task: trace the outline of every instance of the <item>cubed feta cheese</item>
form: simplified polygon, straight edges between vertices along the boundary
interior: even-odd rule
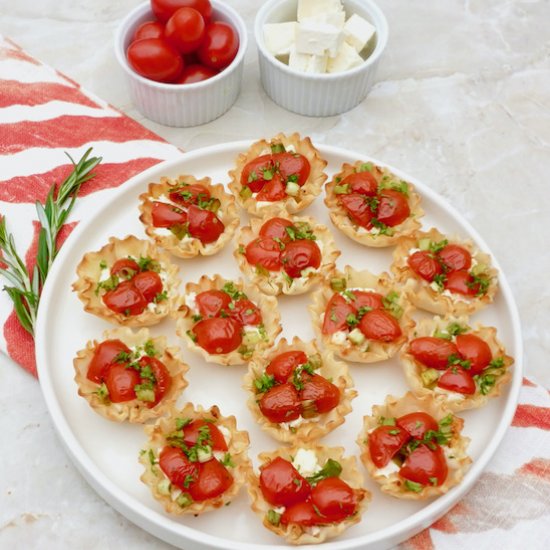
[[[275,56],[281,56],[288,55],[293,44],[294,46],[297,23],[295,22],[283,22],[285,23],[267,24],[264,25],[264,37],[266,48]]]
[[[327,52],[331,56],[336,56],[343,39],[343,34],[336,26],[326,23],[321,23],[307,21],[298,23],[295,46],[298,53],[322,56]]]
[[[338,331],[334,333],[333,332],[331,339],[332,343],[339,345],[341,345],[345,343],[347,338],[347,333],[344,331]]]
[[[325,13],[337,13],[343,11],[341,0],[298,0],[297,17],[298,23],[309,18]]]
[[[324,13],[309,17],[303,20],[302,22],[309,22],[330,24],[342,30],[344,26],[346,18],[345,11],[338,12]]]
[[[290,53],[289,60],[289,67],[290,67],[298,71],[310,73],[325,73],[328,62],[328,55],[319,56],[299,53],[293,48]],[[270,205],[273,203],[265,203]]]
[[[364,60],[357,52],[355,48],[346,42],[343,42],[336,56],[328,59],[327,70],[330,73],[335,73],[345,71],[351,69],[360,65]]]
[[[322,469],[317,460],[316,454],[313,450],[309,450],[300,448],[296,453],[292,462],[295,467],[303,477],[308,477],[313,475]]]
[[[354,13],[346,22],[343,29],[345,41],[355,48],[356,52],[360,52],[374,35],[377,29],[365,19]]]

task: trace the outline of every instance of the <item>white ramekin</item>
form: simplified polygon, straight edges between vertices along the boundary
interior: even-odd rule
[[[245,54],[247,46],[247,35],[245,23],[238,13],[231,7],[216,0],[211,0],[214,20],[230,23],[239,35],[239,50],[233,62],[216,76],[200,82],[189,84],[169,84],[152,81],[137,74],[129,65],[126,56],[126,52],[136,29],[143,22],[155,19],[148,0],[141,4],[128,14],[118,27],[115,36],[115,55],[126,75],[131,97],[138,110],[149,119],[168,126],[181,127],[197,126],[212,121],[226,112],[235,102],[240,92]]]
[[[296,20],[297,8],[297,0],[270,0],[262,6],[256,17],[254,31],[258,52],[261,80],[263,87],[272,100],[286,109],[306,116],[328,116],[340,114],[353,108],[365,98],[373,84],[377,67],[388,40],[388,26],[385,16],[372,0],[344,0],[343,3],[348,17],[355,13],[368,20],[376,27],[377,37],[376,47],[369,57],[359,66],[341,73],[321,74],[303,73],[292,69],[277,59],[266,49],[263,30],[265,24]]]

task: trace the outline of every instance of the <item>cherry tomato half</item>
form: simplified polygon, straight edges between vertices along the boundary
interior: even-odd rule
[[[206,26],[203,39],[197,51],[197,54],[202,64],[217,70],[223,69],[231,63],[237,54],[239,46],[239,38],[237,33],[230,24],[219,21],[211,23]]]
[[[430,415],[422,411],[418,411],[404,415],[398,418],[396,422],[398,427],[402,428],[404,430],[412,437],[420,440],[424,438],[426,432],[430,430],[437,431],[439,428],[437,421]]]
[[[269,237],[273,239],[278,238],[281,242],[285,243],[289,243],[291,239],[286,229],[288,227],[294,227],[292,221],[279,217],[275,217],[265,222],[260,229],[259,234],[262,237]]]
[[[210,437],[209,440],[203,443],[210,445],[214,451],[227,451],[228,449],[227,444],[223,435],[216,425],[211,422],[207,422],[202,419],[195,419],[183,428],[184,434],[184,443],[191,447],[195,445],[200,436],[200,429],[207,425]]]
[[[154,227],[165,228],[169,228],[177,225],[181,225],[185,224],[187,220],[187,216],[186,212],[175,206],[165,203],[156,201],[152,203],[152,222]]]
[[[262,317],[261,312],[257,306],[252,301],[242,298],[235,301],[233,309],[229,310],[230,317],[236,320],[242,325],[259,325],[262,321]]]
[[[275,506],[290,506],[307,498],[311,491],[311,487],[305,478],[301,476],[294,466],[288,461],[280,457],[277,457],[269,463],[261,467],[259,482],[261,491],[266,501]]]
[[[275,173],[272,178],[268,181],[266,183],[258,193],[256,197],[256,201],[262,201],[273,202],[285,199],[287,197],[285,185],[280,174],[279,173]]]
[[[132,280],[121,282],[115,289],[108,291],[103,295],[102,299],[105,305],[114,312],[125,315],[139,315],[144,311],[148,303],[144,296],[135,286]]]
[[[175,83],[182,84],[190,84],[203,81],[214,76],[219,73],[215,70],[197,63],[185,66],[181,76]]]
[[[190,53],[197,49],[204,37],[205,29],[205,22],[200,12],[193,8],[187,7],[182,7],[175,12],[166,23],[165,32],[165,39],[182,54]]]
[[[233,483],[233,478],[229,471],[214,457],[210,460],[199,464],[199,469],[198,478],[196,482],[190,485],[188,490],[193,500],[198,502],[217,497],[225,492]]]
[[[465,270],[461,270],[457,271],[454,271],[448,274],[444,286],[448,291],[468,296],[475,296],[479,289],[479,284],[475,283],[472,276]]]
[[[352,293],[355,298],[353,302],[354,307],[358,310],[363,307],[364,308],[379,309],[383,307],[383,296],[377,292],[367,291],[358,291],[354,290]]]
[[[392,227],[401,224],[407,219],[410,214],[410,208],[406,196],[401,192],[390,189],[385,189],[380,194],[380,199],[376,214],[378,221],[383,223],[388,226]]]
[[[250,242],[246,247],[245,252],[246,259],[251,266],[260,266],[270,271],[279,271],[281,268],[281,250],[279,244],[270,237],[260,237]]]
[[[272,387],[264,393],[259,402],[259,407],[262,413],[269,421],[274,423],[287,422],[294,420],[300,417],[301,409],[300,397],[295,387],[292,383],[284,383]]]
[[[399,472],[400,476],[411,481],[425,485],[432,486],[438,486],[444,483],[448,473],[448,468],[445,455],[443,450],[438,444],[435,449],[431,449],[425,445],[420,445],[407,457]]]
[[[373,228],[371,220],[375,217],[375,215],[371,208],[371,203],[364,197],[366,196],[356,193],[349,193],[351,194],[342,195],[339,200],[340,204],[343,206],[351,220],[358,225],[367,229]]]
[[[167,476],[171,483],[175,485],[184,491],[188,491],[191,479],[195,481],[198,477],[198,464],[190,461],[181,449],[167,446],[162,449],[159,455],[159,465],[161,469]]]
[[[314,241],[307,239],[302,239],[288,243],[282,252],[281,259],[284,271],[292,278],[301,277],[301,271],[309,267],[316,269],[320,266],[322,257],[319,247]]]
[[[443,373],[439,379],[437,385],[444,389],[467,395],[473,395],[476,391],[476,385],[470,373],[464,369],[458,366],[452,366]]]
[[[204,210],[195,205],[191,205],[188,210],[188,228],[191,236],[199,239],[204,244],[215,242],[223,232],[225,227],[222,221],[211,210]]]
[[[302,401],[302,416],[309,417],[328,412],[336,407],[340,401],[340,391],[338,387],[322,376],[317,374],[309,375],[303,374],[303,387],[300,392],[300,397]]]
[[[384,468],[389,462],[406,443],[411,438],[407,431],[396,426],[387,425],[383,425],[378,427],[368,435],[368,445],[371,458],[377,468]]]
[[[109,392],[109,400],[114,403],[124,402],[136,399],[135,386],[140,383],[140,374],[133,368],[129,368],[125,365],[115,363],[110,366],[104,376],[104,382]]]
[[[312,490],[311,495],[311,502],[317,509],[322,516],[324,516],[332,522],[338,522],[351,515],[356,511],[357,503],[357,499],[354,491],[346,482],[339,478],[335,477],[331,477],[320,480]]]
[[[197,204],[199,200],[204,201],[208,201],[211,197],[209,189],[201,184],[186,184],[176,188],[174,191],[169,193],[170,200],[187,207],[193,204]]]
[[[169,390],[172,383],[172,378],[164,363],[154,357],[144,356],[139,360],[139,366],[143,368],[148,366],[151,370],[156,380],[154,386],[155,400],[148,406],[153,407],[159,403]]]
[[[456,244],[448,244],[442,248],[438,253],[439,258],[447,268],[449,272],[461,270],[469,270],[471,266],[471,256],[468,250]]]
[[[420,363],[429,368],[434,368],[439,370],[443,370],[447,368],[449,363],[449,356],[458,354],[457,346],[451,341],[440,338],[427,336],[413,339],[409,345],[409,353]]]
[[[292,524],[304,526],[312,526],[325,524],[331,521],[318,513],[310,500],[299,502],[286,508],[280,519],[280,524],[285,525]]]
[[[151,0],[151,9],[158,20],[163,23],[166,23],[171,16],[179,9],[183,7],[190,7],[199,11],[203,17],[205,21],[209,21],[212,15],[212,7],[209,0]]]
[[[356,193],[367,196],[376,196],[378,188],[378,184],[372,173],[366,171],[351,174],[342,180],[339,185],[349,185],[350,193]]]
[[[492,360],[492,353],[489,346],[484,340],[473,334],[461,334],[456,336],[456,346],[461,357],[466,360],[470,361],[470,368],[468,372],[473,376],[482,372]]]
[[[351,314],[355,314],[357,311],[353,305],[346,301],[344,297],[340,294],[334,294],[327,304],[324,317],[322,331],[323,334],[329,335],[342,330],[347,329],[347,323],[346,318]]]
[[[204,291],[198,294],[195,298],[195,302],[201,316],[206,318],[219,316],[219,315],[222,310],[229,311],[228,307],[231,302],[231,297],[225,292],[213,288],[212,290]]]
[[[140,75],[146,78],[156,81],[169,83],[174,82],[179,78],[183,70],[184,64],[179,52],[163,38],[145,38],[131,43],[127,51],[127,55],[128,61],[132,68]]]
[[[148,303],[152,302],[158,294],[159,295],[163,290],[163,284],[159,274],[153,271],[144,271],[137,274],[132,280],[133,283],[138,290],[144,297]]]
[[[211,354],[223,354],[228,353],[238,348],[242,342],[241,325],[233,319],[216,317],[202,320],[193,327],[193,331],[197,339],[195,343]]]
[[[276,382],[281,383],[285,383],[292,374],[297,366],[307,363],[307,355],[302,351],[295,350],[297,351],[290,351],[282,353],[273,358],[266,369],[266,374],[273,376]]]
[[[442,268],[440,263],[434,258],[432,253],[427,251],[417,251],[408,257],[407,262],[408,266],[419,276],[425,280],[431,282],[434,280],[435,276],[442,273]]]
[[[388,312],[382,309],[375,309],[365,313],[361,319],[358,326],[367,339],[385,342],[390,342],[394,341],[401,336],[402,332],[397,319]]]
[[[88,366],[87,378],[92,381],[100,384],[109,366],[113,363],[116,356],[121,352],[130,353],[130,349],[121,341],[117,339],[103,341],[96,346],[91,360]]]
[[[310,164],[306,157],[297,153],[284,152],[272,154],[272,159],[274,166],[276,166],[285,184],[291,176],[296,176],[296,182],[301,188],[306,182],[310,173]]]
[[[241,185],[249,187],[254,194],[260,191],[268,180],[264,179],[264,172],[272,174],[273,172],[272,158],[270,154],[262,155],[248,162],[244,167],[241,174]]]
[[[131,279],[134,275],[140,271],[140,267],[135,261],[128,258],[122,258],[115,261],[110,270],[110,275],[115,275],[121,278],[126,279]]]

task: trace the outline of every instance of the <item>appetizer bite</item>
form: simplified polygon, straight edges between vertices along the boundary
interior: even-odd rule
[[[461,481],[471,462],[466,452],[470,439],[461,435],[464,421],[450,413],[441,402],[431,396],[417,397],[409,392],[399,399],[388,395],[384,405],[375,405],[372,409],[372,416],[365,416],[362,430],[357,441],[361,451],[361,460],[371,476],[381,487],[382,491],[398,498],[413,500],[421,500],[443,494]]]
[[[140,220],[145,226],[145,233],[160,246],[181,258],[190,258],[200,255],[211,255],[217,253],[231,240],[239,221],[234,197],[225,191],[225,187],[221,184],[212,185],[210,178],[197,179],[189,175],[181,175],[175,180],[164,177],[157,183],[150,183],[147,193],[140,195]]]
[[[473,328],[469,327],[467,317],[436,317],[419,322],[410,339],[401,352],[401,359],[406,377],[414,393],[419,396],[431,395],[445,399],[450,410],[455,411],[480,407],[486,404],[490,398],[497,397],[511,378],[510,368],[515,360],[506,354],[504,346],[497,338],[495,328],[478,324]]]
[[[415,324],[411,317],[412,309],[408,301],[406,289],[397,284],[388,274],[374,275],[367,271],[356,271],[347,265],[343,272],[335,272],[332,278],[313,294],[313,303],[309,307],[313,320],[314,329],[326,348],[332,350],[338,356],[350,361],[369,363],[387,359],[395,355],[406,340],[409,332]]]
[[[394,245],[399,237],[409,235],[420,228],[420,219],[424,213],[420,206],[420,199],[412,184],[397,177],[386,168],[377,166],[370,162],[357,161],[354,165],[345,163],[342,168],[325,187],[326,193],[325,203],[329,210],[330,217],[334,225],[348,237],[366,246],[383,247]]]
[[[273,216],[281,212],[297,213],[307,207],[320,192],[321,188],[327,177],[324,171],[327,164],[308,138],[301,139],[298,133],[287,136],[281,133],[269,141],[263,139],[253,144],[246,153],[240,154],[236,161],[236,168],[228,172],[231,179],[229,186],[237,201],[248,213],[260,217],[269,215]]]
[[[261,518],[265,527],[293,544],[316,544],[335,537],[354,524],[359,522],[371,496],[369,492],[363,488],[363,477],[358,470],[355,456],[343,457],[344,448],[340,447],[331,448],[307,443],[302,443],[290,448],[282,448],[270,453],[262,453],[258,456],[261,462],[259,476],[250,470],[248,476],[248,490],[252,500],[252,508]]]
[[[151,242],[139,239],[131,235],[123,239],[111,237],[108,244],[102,247],[99,251],[86,253],[77,267],[78,280],[73,284],[73,289],[83,303],[86,311],[115,324],[137,327],[155,325],[167,316],[175,304],[179,282],[176,276],[178,268],[170,262],[169,257],[157,249]]]
[[[171,409],[168,417],[161,418],[153,425],[146,426],[145,431],[149,439],[141,453],[139,459],[146,470],[140,478],[150,488],[155,499],[163,505],[166,512],[179,515],[186,514],[196,515],[219,508],[230,503],[245,482],[247,472],[250,467],[247,451],[249,446],[249,437],[247,431],[237,431],[235,416],[223,417],[216,405],[205,411],[201,406],[195,407],[189,402],[182,410]]]
[[[265,296],[254,287],[245,287],[241,279],[235,282],[226,280],[219,275],[214,275],[211,279],[204,275],[197,283],[187,283],[182,302],[176,314],[177,320],[176,334],[186,341],[190,349],[200,354],[208,361],[224,365],[235,365],[247,363],[255,350],[260,352],[270,347],[282,329],[276,299],[270,296]]]
[[[298,440],[313,441],[332,431],[344,422],[344,416],[352,410],[351,401],[358,393],[352,389],[353,383],[345,363],[335,360],[333,352],[325,350],[322,354],[314,341],[306,343],[295,337],[290,345],[284,337],[280,340],[276,347],[268,352],[255,353],[244,380],[244,386],[250,394],[248,406],[253,416],[264,430],[280,441],[291,442]]]
[[[491,303],[494,299],[498,284],[498,274],[491,264],[491,259],[489,255],[480,251],[471,241],[454,238],[448,238],[433,227],[427,232],[417,232],[412,236],[401,239],[394,251],[394,260],[391,268],[397,280],[403,282],[411,280],[410,293],[411,302],[417,307],[441,315],[451,314],[458,315],[466,315],[471,314]]]
[[[249,226],[241,228],[234,254],[240,269],[247,278],[261,289],[266,294],[272,295],[285,294],[301,294],[307,292],[314,286],[330,276],[335,266],[335,262],[340,253],[336,248],[329,231],[324,225],[317,223],[312,217],[293,217],[284,213],[274,217],[270,216],[263,219],[251,219]]]
[[[85,398],[95,411],[110,420],[121,422],[127,420],[133,423],[142,423],[149,419],[159,417],[174,404],[181,392],[188,384],[184,377],[189,368],[178,356],[179,348],[168,346],[165,336],[151,337],[148,329],[142,329],[135,333],[130,328],[118,328],[105,331],[101,341],[88,341],[85,349],[78,351],[74,360],[75,376],[79,395]]]

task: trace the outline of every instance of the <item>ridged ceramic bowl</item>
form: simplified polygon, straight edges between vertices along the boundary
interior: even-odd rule
[[[142,77],[131,68],[127,60],[126,52],[137,27],[143,22],[155,19],[150,7],[150,1],[140,4],[123,19],[116,31],[115,40],[115,54],[118,61],[126,75],[131,97],[138,110],[147,118],[158,123],[175,127],[190,127],[207,123],[223,115],[235,102],[240,92],[245,54],[248,40],[244,21],[233,8],[216,0],[212,0],[213,20],[226,22],[232,25],[239,37],[239,48],[236,56],[232,63],[217,75],[201,82],[189,84],[171,84],[158,82]]]
[[[296,21],[297,9],[297,0],[269,0],[262,6],[256,17],[254,30],[258,53],[262,85],[273,101],[288,110],[307,116],[331,116],[345,112],[356,106],[366,97],[374,82],[375,73],[388,39],[388,26],[385,16],[372,0],[343,0],[347,19],[354,13],[368,20],[376,29],[376,44],[372,52],[362,64],[349,70],[338,73],[320,74],[304,73],[291,68],[279,60],[266,49],[264,37],[264,24],[269,23],[279,23],[289,21]]]

